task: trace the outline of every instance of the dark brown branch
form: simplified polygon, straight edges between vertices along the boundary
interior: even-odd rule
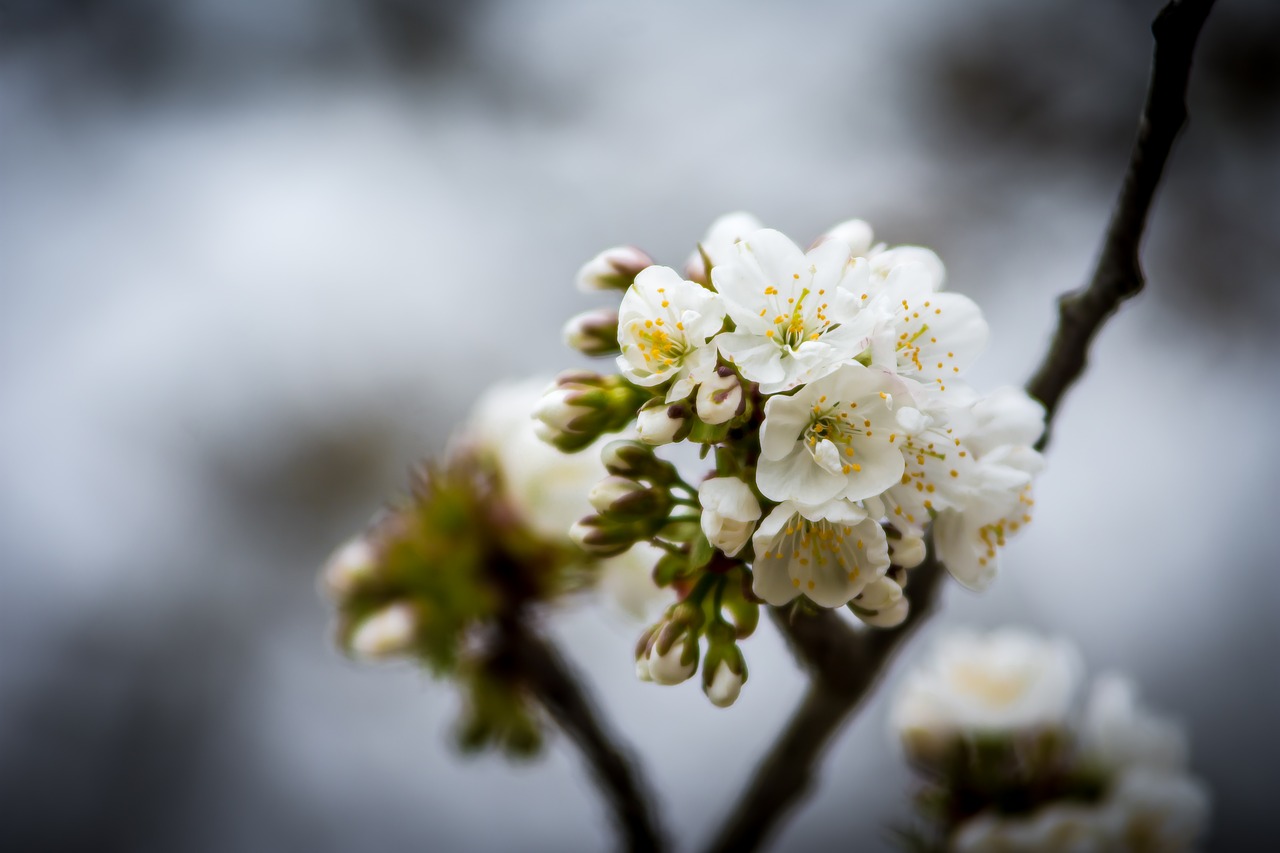
[[[771,613],[796,657],[811,673],[811,686],[787,725],[751,777],[751,781],[709,848],[714,853],[757,850],[781,823],[783,817],[811,788],[824,748],[873,689],[895,652],[934,609],[944,570],[931,553],[925,563],[911,571],[910,589],[912,608],[907,620],[896,629],[857,631],[834,610],[791,617],[785,609],[774,609]]]
[[[650,797],[638,771],[599,718],[593,703],[583,691],[580,680],[560,654],[549,642],[522,626],[512,629],[510,651],[521,672],[550,716],[576,745],[606,797],[614,818],[630,851],[652,851],[664,848],[663,840],[649,806]]]
[[[1156,44],[1148,93],[1130,160],[1104,239],[1095,270],[1088,286],[1063,296],[1059,301],[1059,327],[1039,368],[1027,385],[1028,392],[1046,406],[1047,422],[1052,420],[1066,391],[1086,369],[1088,346],[1106,319],[1117,310],[1121,302],[1138,294],[1146,283],[1140,261],[1140,247],[1152,201],[1173,144],[1187,117],[1185,98],[1195,43],[1214,0],[1184,0],[1168,4],[1155,19],[1152,29]],[[1039,445],[1041,449],[1049,441],[1048,427]]]
[[[709,848],[717,853],[758,850],[811,786],[825,746],[872,690],[895,652],[934,608],[944,570],[936,561],[931,543],[926,563],[911,572],[912,611],[905,623],[894,630],[857,632],[832,611],[789,618],[774,610],[774,616],[795,654],[812,674],[812,685],[787,726],[753,774],[752,780]],[[1039,445],[1047,443],[1048,431],[1064,392],[1084,373],[1088,348],[1097,331],[1123,300],[1137,294],[1144,285],[1140,262],[1140,245],[1150,207],[1174,140],[1186,120],[1185,96],[1194,46],[1214,0],[1174,0],[1161,11],[1152,26],[1156,44],[1148,95],[1121,191],[1107,228],[1097,266],[1088,288],[1061,297],[1059,326],[1041,366],[1026,389],[1046,406],[1046,432]]]

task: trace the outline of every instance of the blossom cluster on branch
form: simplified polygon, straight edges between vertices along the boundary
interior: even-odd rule
[[[628,554],[605,560],[583,552],[567,536],[572,521],[589,509],[586,492],[606,473],[598,454],[566,455],[537,439],[530,414],[540,397],[545,379],[493,387],[479,402],[471,419],[444,457],[414,470],[410,491],[378,515],[365,531],[337,549],[321,571],[320,587],[338,608],[338,645],[362,660],[411,659],[458,684],[465,702],[457,736],[464,749],[496,745],[513,755],[531,754],[539,748],[546,723],[537,691],[511,642],[521,642],[522,623],[531,612],[590,586],[604,585],[622,607],[640,615],[653,602],[655,590],[645,574],[656,549],[639,544]]]
[[[986,634],[959,632],[942,639],[931,662],[907,675],[892,706],[892,723],[908,758],[924,782],[916,800],[922,825],[904,835],[914,849],[982,853],[1028,853],[1082,851],[1129,853],[1174,853],[1191,850],[1207,822],[1209,803],[1204,786],[1187,772],[1187,742],[1180,726],[1151,712],[1139,702],[1135,684],[1117,674],[1097,677],[1081,710],[1078,703],[1083,670],[1077,650],[1070,643],[1006,628]]]
[[[617,309],[596,309],[569,320],[564,333],[570,345],[591,356],[614,356],[619,374],[568,372],[548,390],[537,413],[542,438],[566,452],[578,452],[610,432],[633,428],[637,437],[604,446],[609,477],[591,493],[595,513],[574,525],[573,538],[587,551],[608,556],[647,541],[664,551],[652,570],[657,585],[674,588],[682,599],[642,636],[636,653],[639,677],[669,684],[689,679],[703,662],[703,687],[715,704],[731,704],[747,676],[739,641],[755,630],[760,604],[849,609],[868,626],[893,627],[907,617],[907,572],[922,562],[930,526],[938,556],[962,585],[980,590],[994,579],[1000,546],[1031,519],[1031,485],[1043,462],[1033,446],[1043,431],[1043,408],[1011,387],[983,396],[965,384],[965,372],[985,347],[989,329],[978,307],[964,295],[944,291],[944,264],[927,247],[875,244],[870,226],[858,219],[842,223],[819,237],[807,251],[744,213],[718,219],[681,271],[655,264],[638,248],[607,249],[584,266],[577,279],[582,290],[622,292]],[[682,443],[696,445],[710,468],[690,484],[652,448]]]

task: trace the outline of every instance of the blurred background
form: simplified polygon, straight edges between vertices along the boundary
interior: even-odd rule
[[[717,214],[746,208],[803,243],[842,218],[866,217],[885,241],[934,246],[948,264],[951,285],[982,304],[994,332],[973,380],[980,389],[1023,382],[1043,352],[1057,294],[1085,280],[1124,164],[1146,84],[1155,2],[642,3],[403,0],[0,0],[0,803],[0,847],[12,850],[603,850],[613,843],[600,803],[562,739],[538,763],[513,768],[494,756],[463,760],[448,745],[453,692],[407,667],[359,668],[335,652],[312,577],[325,555],[402,485],[408,464],[437,450],[488,382],[581,364],[558,340],[564,318],[601,302],[571,289],[574,270],[599,249],[628,241],[677,266]],[[1190,90],[1191,117],[1153,214],[1145,255],[1151,287],[1101,334],[1087,379],[1068,398],[1039,490],[1037,522],[1008,550],[1001,579],[981,598],[951,585],[943,612],[908,649],[899,671],[949,625],[1014,623],[1076,638],[1093,672],[1116,667],[1136,676],[1150,701],[1189,725],[1195,769],[1214,789],[1213,849],[1242,850],[1273,832],[1280,704],[1276,501],[1280,286],[1280,5],[1230,0],[1209,19]],[[633,680],[630,649],[639,627],[602,603],[571,606],[552,627],[647,766],[670,827],[688,850],[708,837],[804,684],[769,625],[746,646],[753,678],[733,709],[714,709],[693,685],[667,690]],[[910,781],[885,728],[886,688],[845,733],[824,767],[821,788],[777,839],[785,851],[842,838],[865,850],[888,849],[885,827],[906,817]]]

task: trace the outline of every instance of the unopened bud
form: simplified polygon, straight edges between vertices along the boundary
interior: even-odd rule
[[[650,445],[661,445],[674,442],[688,435],[691,427],[687,405],[682,402],[668,405],[656,398],[643,407],[637,415],[637,433],[641,441]]]
[[[908,569],[916,567],[922,563],[926,554],[925,542],[919,537],[902,536],[902,538],[889,540],[891,561],[895,565]]]
[[[583,550],[596,556],[605,557],[615,556],[626,551],[643,535],[643,531],[631,524],[616,521],[599,516],[587,516],[572,525],[569,531],[569,538]]]
[[[883,610],[897,603],[903,596],[902,588],[891,580],[883,576],[868,583],[860,594],[852,601],[858,608],[873,612]]]
[[[744,411],[746,402],[741,383],[733,369],[721,364],[711,378],[700,384],[696,398],[696,410],[699,418],[707,424],[717,425],[729,421]]]
[[[665,685],[675,685],[687,680],[697,671],[700,649],[696,636],[690,636],[684,642],[671,645],[665,653],[658,651],[656,644],[650,647],[647,656],[648,672],[654,682]]]
[[[596,484],[588,495],[589,502],[600,514],[608,514],[620,519],[639,519],[661,517],[665,518],[670,508],[670,493],[664,488],[650,488],[628,478],[611,476]]]
[[[604,433],[623,429],[634,417],[637,409],[649,393],[634,387],[619,375],[605,376],[587,371],[570,371],[560,375],[544,394],[532,416],[538,421],[535,428],[540,438],[565,452],[575,452],[593,443]]]
[[[576,282],[578,289],[584,292],[607,290],[626,290],[642,270],[652,265],[653,261],[648,255],[636,248],[628,246],[605,249],[581,267],[576,276]]]
[[[350,650],[359,657],[370,660],[384,659],[410,651],[415,643],[419,620],[416,608],[405,602],[399,602],[388,606],[372,614],[359,623],[349,640]]]
[[[726,660],[721,660],[709,681],[704,680],[704,692],[713,705],[723,708],[731,706],[739,696],[744,680],[745,669],[742,673],[735,673]]]
[[[651,446],[637,441],[624,439],[611,442],[602,449],[601,458],[606,469],[610,474],[635,479],[645,479],[657,484],[666,484],[674,481],[676,472],[673,464],[657,458]]]
[[[563,328],[563,336],[567,345],[589,356],[600,356],[615,355],[620,352],[618,337],[618,311],[610,309],[597,309],[579,314],[570,319]]]
[[[366,538],[357,536],[336,549],[326,562],[321,573],[321,586],[334,602],[346,598],[374,575],[377,565],[377,554]]]

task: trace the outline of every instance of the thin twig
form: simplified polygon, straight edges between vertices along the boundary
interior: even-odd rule
[[[709,849],[718,853],[755,850],[762,846],[811,785],[825,746],[873,689],[891,657],[933,609],[944,573],[930,545],[926,563],[911,572],[912,613],[900,627],[885,631],[856,631],[831,611],[789,618],[775,609],[774,616],[794,652],[812,674],[811,688],[760,765]],[[1089,286],[1060,299],[1060,324],[1041,366],[1026,389],[1046,406],[1046,431],[1039,446],[1047,443],[1048,430],[1064,393],[1084,372],[1088,347],[1096,333],[1121,302],[1142,290],[1144,281],[1139,260],[1140,245],[1151,203],[1174,139],[1186,120],[1185,96],[1194,46],[1214,0],[1174,0],[1161,11],[1152,26],[1156,44],[1148,95],[1121,191],[1103,240],[1102,250]]]
[[[1095,270],[1088,286],[1064,295],[1059,301],[1059,326],[1041,365],[1027,385],[1028,393],[1044,404],[1049,424],[1066,392],[1086,368],[1088,346],[1106,319],[1117,310],[1121,302],[1138,294],[1146,284],[1140,261],[1140,247],[1151,204],[1172,146],[1187,117],[1185,99],[1195,43],[1215,0],[1187,0],[1166,5],[1151,26],[1156,43],[1149,89],[1128,167],[1106,232]],[[1047,427],[1039,446],[1047,445],[1050,433]]]
[[[563,657],[550,643],[531,630],[521,626],[514,629],[510,649],[522,674],[550,716],[575,744],[605,795],[616,823],[630,851],[652,851],[664,848],[663,840],[650,806],[650,796],[638,770],[598,716],[594,704],[584,692],[582,681],[571,669]]]

